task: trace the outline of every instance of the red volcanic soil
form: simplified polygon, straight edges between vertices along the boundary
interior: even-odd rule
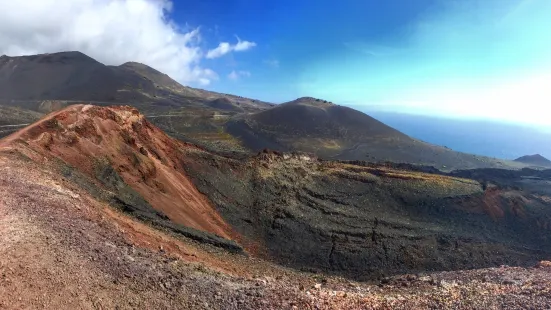
[[[460,204],[460,209],[471,213],[482,214],[486,214],[494,220],[503,219],[507,213],[519,218],[524,219],[526,218],[526,213],[525,206],[529,204],[530,200],[523,196],[522,193],[511,190],[504,190],[497,187],[490,187],[486,189],[481,197],[467,199]]]
[[[237,235],[215,210],[206,197],[199,192],[186,175],[180,162],[183,155],[182,149],[196,147],[173,139],[147,121],[136,109],[128,106],[102,107],[87,105],[75,105],[49,115],[38,122],[0,141],[0,148],[18,148],[21,142],[28,144],[35,153],[22,151],[26,155],[36,160],[46,157],[57,157],[92,177],[98,161],[108,162],[127,184],[135,190],[157,210],[165,214],[174,222],[197,229],[213,233],[228,239],[236,239]]]

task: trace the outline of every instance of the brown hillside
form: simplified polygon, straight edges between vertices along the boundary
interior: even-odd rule
[[[118,107],[104,108],[87,105],[76,105],[54,113],[0,142],[0,147],[6,148],[13,147],[21,149],[21,142],[27,145],[21,150],[30,158],[51,157],[58,158],[79,170],[104,182],[111,182],[111,173],[115,172],[122,177],[123,181],[142,196],[152,207],[166,215],[173,222],[212,233],[230,239],[236,237],[232,230],[211,206],[207,198],[200,194],[184,173],[181,164],[181,149],[194,147],[174,140],[152,125],[136,109],[129,107]]]

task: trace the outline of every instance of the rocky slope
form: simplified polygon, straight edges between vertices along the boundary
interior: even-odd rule
[[[218,156],[198,150],[189,150],[185,158],[185,169],[199,189],[213,201],[222,215],[244,238],[258,243],[258,255],[301,270],[332,273],[362,279],[375,279],[384,275],[431,270],[451,270],[476,268],[506,264],[525,265],[549,256],[549,221],[551,214],[546,193],[534,193],[523,189],[492,185],[441,173],[431,174],[404,168],[357,163],[340,163],[321,161],[314,157],[299,154],[261,153],[258,157],[242,161]]]
[[[462,153],[414,139],[359,111],[315,98],[305,97],[265,110],[234,117],[226,123],[226,131],[241,140],[242,144],[252,150],[257,151],[267,148],[283,151],[299,151],[313,153],[322,158],[336,160],[366,160],[376,162],[403,162],[433,166],[444,170],[488,167],[505,168],[523,167],[522,163],[508,161]]]
[[[77,185],[59,174],[47,163],[37,164],[24,159],[12,149],[2,149],[0,157],[0,309],[7,309],[245,309],[517,309],[521,308],[544,309],[551,303],[551,262],[541,262],[537,267],[523,268],[502,266],[494,268],[454,272],[412,274],[387,278],[376,284],[361,283],[324,275],[300,273],[240,255],[229,254],[187,239],[177,238],[142,224],[99,201]]]
[[[11,148],[34,161],[55,160],[60,162],[60,170],[68,177],[77,180],[80,174],[88,176],[98,185],[115,194],[108,200],[124,210],[140,218],[185,234],[194,234],[186,228],[215,234],[210,237],[199,232],[195,238],[206,238],[214,242],[226,243],[230,247],[238,247],[222,240],[233,239],[238,237],[213,208],[208,199],[198,192],[183,171],[180,163],[181,153],[180,149],[194,147],[170,138],[157,128],[153,126],[136,110],[130,107],[103,108],[89,105],[76,105],[51,114],[34,124],[3,140],[2,145],[6,148]],[[81,184],[92,191],[97,192],[95,184]]]
[[[461,309],[488,307],[542,306],[549,302],[549,264],[543,263],[541,268],[495,268],[503,264],[528,266],[551,256],[549,234],[551,218],[549,193],[541,190],[541,184],[549,182],[550,172],[526,169],[522,171],[487,170],[459,171],[449,175],[433,168],[394,164],[380,165],[363,162],[328,162],[303,153],[286,154],[266,151],[252,157],[238,158],[222,156],[168,137],[133,108],[78,105],[51,114],[32,125],[0,141],[0,306],[6,308],[104,308],[323,309],[408,309],[422,307]],[[435,271],[483,268],[489,269],[465,272],[431,273]],[[351,280],[371,280],[380,286]]]

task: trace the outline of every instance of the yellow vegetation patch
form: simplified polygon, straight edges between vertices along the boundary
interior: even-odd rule
[[[337,150],[341,149],[341,145],[335,140],[321,140],[320,142],[322,147],[326,149]]]
[[[447,186],[456,183],[462,183],[468,185],[479,186],[478,182],[473,180],[428,173],[394,169],[389,167],[379,166],[381,167],[365,167],[348,164],[342,164],[331,168],[334,170],[347,170],[345,171],[361,175],[377,175],[381,177],[386,178],[406,180],[426,182]]]
[[[478,185],[479,183],[473,180],[465,179],[461,178],[451,177],[434,174],[421,173],[417,172],[401,171],[391,171],[384,173],[385,177],[395,178],[407,180],[417,180],[421,181],[438,183],[443,184],[449,183],[458,182],[475,185]]]
[[[200,133],[189,135],[197,139],[206,140],[217,140],[232,141],[236,141],[236,143],[239,143],[237,139],[231,135],[225,132],[202,132],[204,133]]]
[[[343,147],[338,140],[333,139],[311,138],[312,139],[306,138],[302,138],[297,140],[288,142],[296,149],[300,149],[305,150],[311,152],[315,152],[324,150],[328,150],[337,151],[342,149]]]

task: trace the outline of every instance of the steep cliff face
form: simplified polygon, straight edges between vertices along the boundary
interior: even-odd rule
[[[373,279],[384,275],[433,270],[448,270],[467,269],[504,264],[530,264],[537,258],[548,257],[551,253],[547,250],[551,244],[547,222],[551,215],[550,205],[540,196],[518,189],[483,185],[477,181],[449,175],[422,172],[411,169],[377,165],[359,165],[322,161],[305,154],[283,154],[275,152],[265,152],[245,161],[236,161],[191,148],[185,158],[185,168],[200,190],[214,202],[222,215],[244,238],[255,240],[264,251],[258,254],[286,265],[305,270],[326,272],[364,279]]]
[[[29,157],[38,161],[49,159],[60,159],[71,167],[91,177],[111,191],[122,191],[135,202],[141,198],[162,215],[168,217],[172,222],[215,234],[228,239],[235,239],[237,236],[229,225],[222,219],[206,197],[200,193],[186,175],[181,164],[182,149],[195,147],[180,142],[169,137],[146,120],[136,109],[129,107],[99,107],[87,105],[75,105],[54,113],[0,142],[2,148],[16,148]]]

